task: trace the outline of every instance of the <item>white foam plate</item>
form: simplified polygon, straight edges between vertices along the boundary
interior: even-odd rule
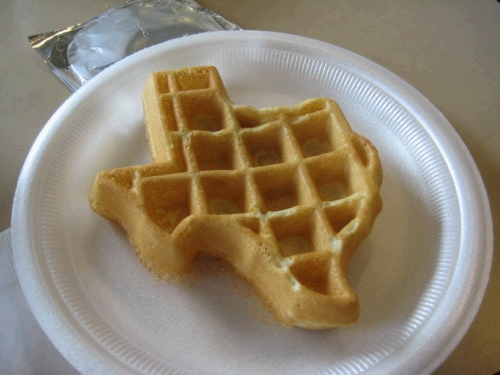
[[[266,32],[239,31],[201,34],[167,42],[137,53],[107,69],[70,97],[47,123],[30,152],[20,178],[14,202],[12,232],[17,273],[30,306],[45,332],[67,359],[83,374],[406,374],[429,373],[443,361],[465,333],[477,311],[487,283],[492,255],[492,226],[487,197],[478,171],[467,149],[445,118],[415,89],[385,69],[353,53],[328,44],[296,36]],[[217,66],[233,102],[261,107],[293,104],[307,98],[326,96],[338,101],[353,129],[371,140],[379,150],[384,170],[382,193],[384,207],[370,235],[352,260],[348,278],[358,294],[363,312],[358,323],[350,327],[321,331],[286,329],[264,323],[252,310],[256,302],[235,291],[232,279],[222,278],[208,269],[198,284],[188,288],[157,281],[138,261],[122,229],[90,211],[87,200],[94,179],[100,170],[150,162],[145,134],[140,96],[150,72],[208,63]]]

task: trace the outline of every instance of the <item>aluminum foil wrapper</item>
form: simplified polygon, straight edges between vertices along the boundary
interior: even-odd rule
[[[55,31],[29,36],[30,45],[44,58],[55,74],[74,92],[86,82],[114,63],[140,50],[171,39],[209,31],[232,30],[240,30],[240,28],[217,14],[203,7],[193,0],[132,0],[109,10],[97,17],[83,23]]]

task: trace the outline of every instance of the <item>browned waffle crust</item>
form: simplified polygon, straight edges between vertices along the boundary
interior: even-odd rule
[[[92,210],[123,225],[140,261],[159,277],[166,280],[187,273],[196,254],[202,253],[225,260],[253,286],[280,322],[306,328],[321,329],[354,323],[359,317],[359,303],[346,278],[347,266],[355,250],[369,233],[382,205],[379,193],[382,171],[377,151],[369,141],[352,131],[336,102],[326,98],[310,99],[293,106],[262,109],[232,104],[219,75],[213,66],[152,73],[142,94],[148,141],[154,164],[103,171],[97,176],[89,199]]]

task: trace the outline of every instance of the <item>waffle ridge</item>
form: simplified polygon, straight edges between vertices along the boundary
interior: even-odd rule
[[[124,227],[139,259],[157,276],[167,280],[187,272],[197,254],[201,253],[223,259],[253,286],[281,323],[312,329],[322,329],[351,324],[358,319],[360,310],[357,296],[348,283],[346,274],[349,261],[357,248],[368,235],[382,206],[379,190],[382,179],[382,171],[377,151],[369,141],[352,131],[337,103],[329,98],[309,99],[293,106],[260,109],[231,103],[216,67],[194,67],[153,73],[149,78],[142,96],[147,136],[153,164],[103,171],[97,176],[89,199],[91,208],[106,218],[116,221]]]

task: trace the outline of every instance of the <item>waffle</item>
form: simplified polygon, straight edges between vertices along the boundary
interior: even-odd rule
[[[323,329],[354,323],[359,317],[359,302],[346,277],[348,263],[356,249],[369,233],[382,205],[379,193],[382,171],[377,151],[369,141],[352,131],[336,102],[327,98],[310,99],[293,106],[261,109],[233,104],[215,67],[197,67],[152,73],[142,95],[148,142],[154,163],[103,171],[97,176],[89,199],[92,210],[124,227],[139,259],[155,275],[166,280],[188,273],[196,256],[200,254],[216,257],[226,261],[253,286],[279,322],[309,329]]]

